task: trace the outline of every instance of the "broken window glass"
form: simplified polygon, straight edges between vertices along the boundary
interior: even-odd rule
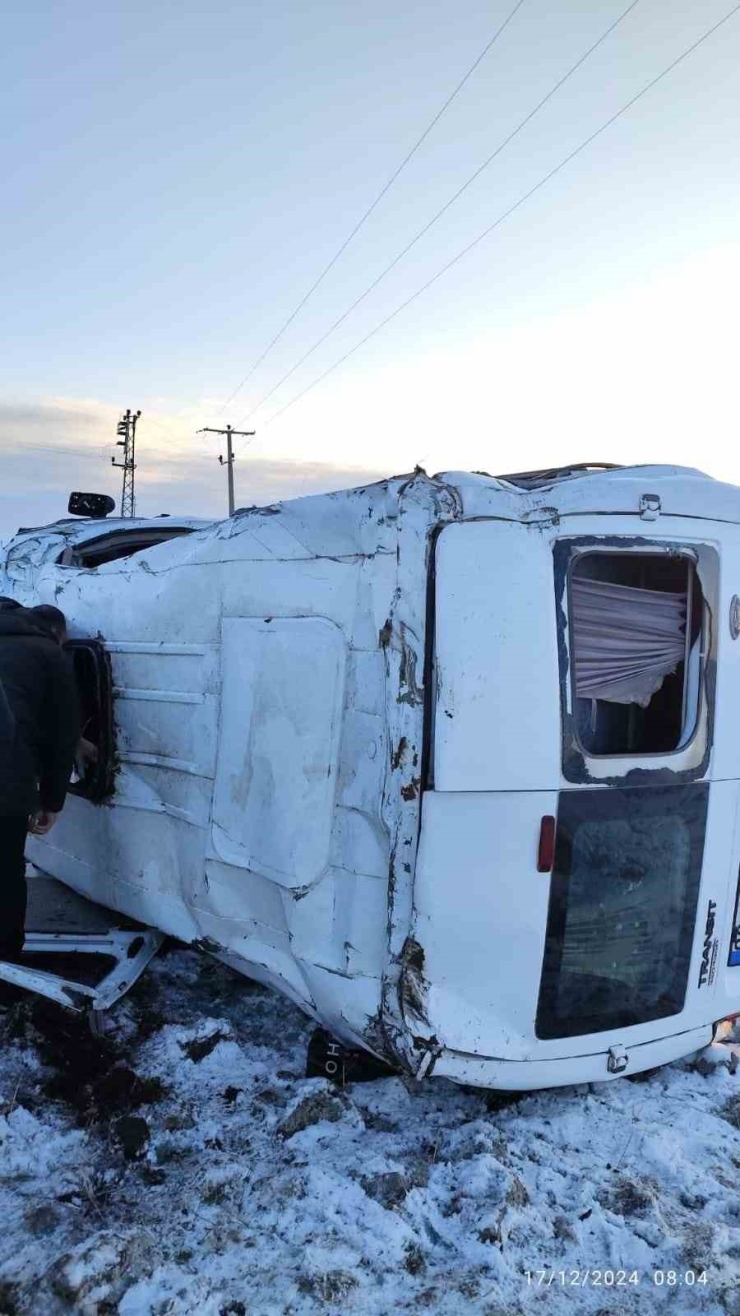
[[[693,736],[699,710],[704,604],[693,558],[684,555],[608,552],[582,554],[572,568],[570,582],[570,639],[576,731],[584,752],[594,756],[662,754],[683,748]]]

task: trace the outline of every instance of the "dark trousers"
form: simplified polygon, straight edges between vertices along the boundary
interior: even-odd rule
[[[17,816],[0,816],[0,961],[18,961],[23,947],[27,899],[27,889],[25,873],[25,848],[28,826],[28,814]]]

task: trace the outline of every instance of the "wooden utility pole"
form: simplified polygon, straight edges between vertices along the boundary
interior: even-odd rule
[[[123,485],[121,505],[121,517],[135,517],[135,434],[137,422],[141,414],[140,410],[134,414],[129,408],[117,424],[117,432],[118,436],[117,445],[124,447],[123,462],[117,462],[115,457],[111,457],[112,465],[123,469]]]
[[[226,436],[227,446],[227,456],[225,460],[222,454],[219,458],[220,465],[227,465],[228,489],[228,515],[233,516],[235,509],[234,482],[233,464],[235,459],[232,442],[232,437],[253,437],[256,431],[236,431],[229,425],[224,429],[205,427],[197,432],[215,433],[221,436]]]

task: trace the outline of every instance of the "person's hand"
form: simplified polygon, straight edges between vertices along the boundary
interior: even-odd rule
[[[77,756],[79,765],[85,767],[90,763],[97,763],[98,759],[98,750],[96,745],[85,738],[80,736],[77,749]]]
[[[31,817],[29,830],[33,835],[44,836],[50,831],[57,819],[58,814],[48,810],[40,809]]]

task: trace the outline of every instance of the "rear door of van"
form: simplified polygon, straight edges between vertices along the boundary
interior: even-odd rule
[[[738,867],[737,770],[734,777],[710,784],[719,606],[718,544],[697,538],[694,525],[684,540],[685,521],[665,517],[665,531],[636,536],[634,517],[610,517],[608,546],[603,517],[571,517],[566,538],[560,526],[481,520],[447,526],[438,536],[435,555],[434,688],[428,719],[430,733],[429,773],[422,803],[421,839],[415,881],[414,943],[423,964],[424,1000],[416,991],[406,1005],[410,1026],[422,1022],[444,1049],[517,1061],[605,1053],[617,1041],[628,1046],[668,1036],[705,1024],[714,1014],[697,987],[705,944],[705,906],[722,904],[726,922],[731,869]],[[701,564],[707,632],[696,646],[702,651],[701,681],[696,683],[697,715],[682,742],[656,753],[593,753],[570,743],[574,713],[567,584],[570,566],[582,551],[683,555]]]

